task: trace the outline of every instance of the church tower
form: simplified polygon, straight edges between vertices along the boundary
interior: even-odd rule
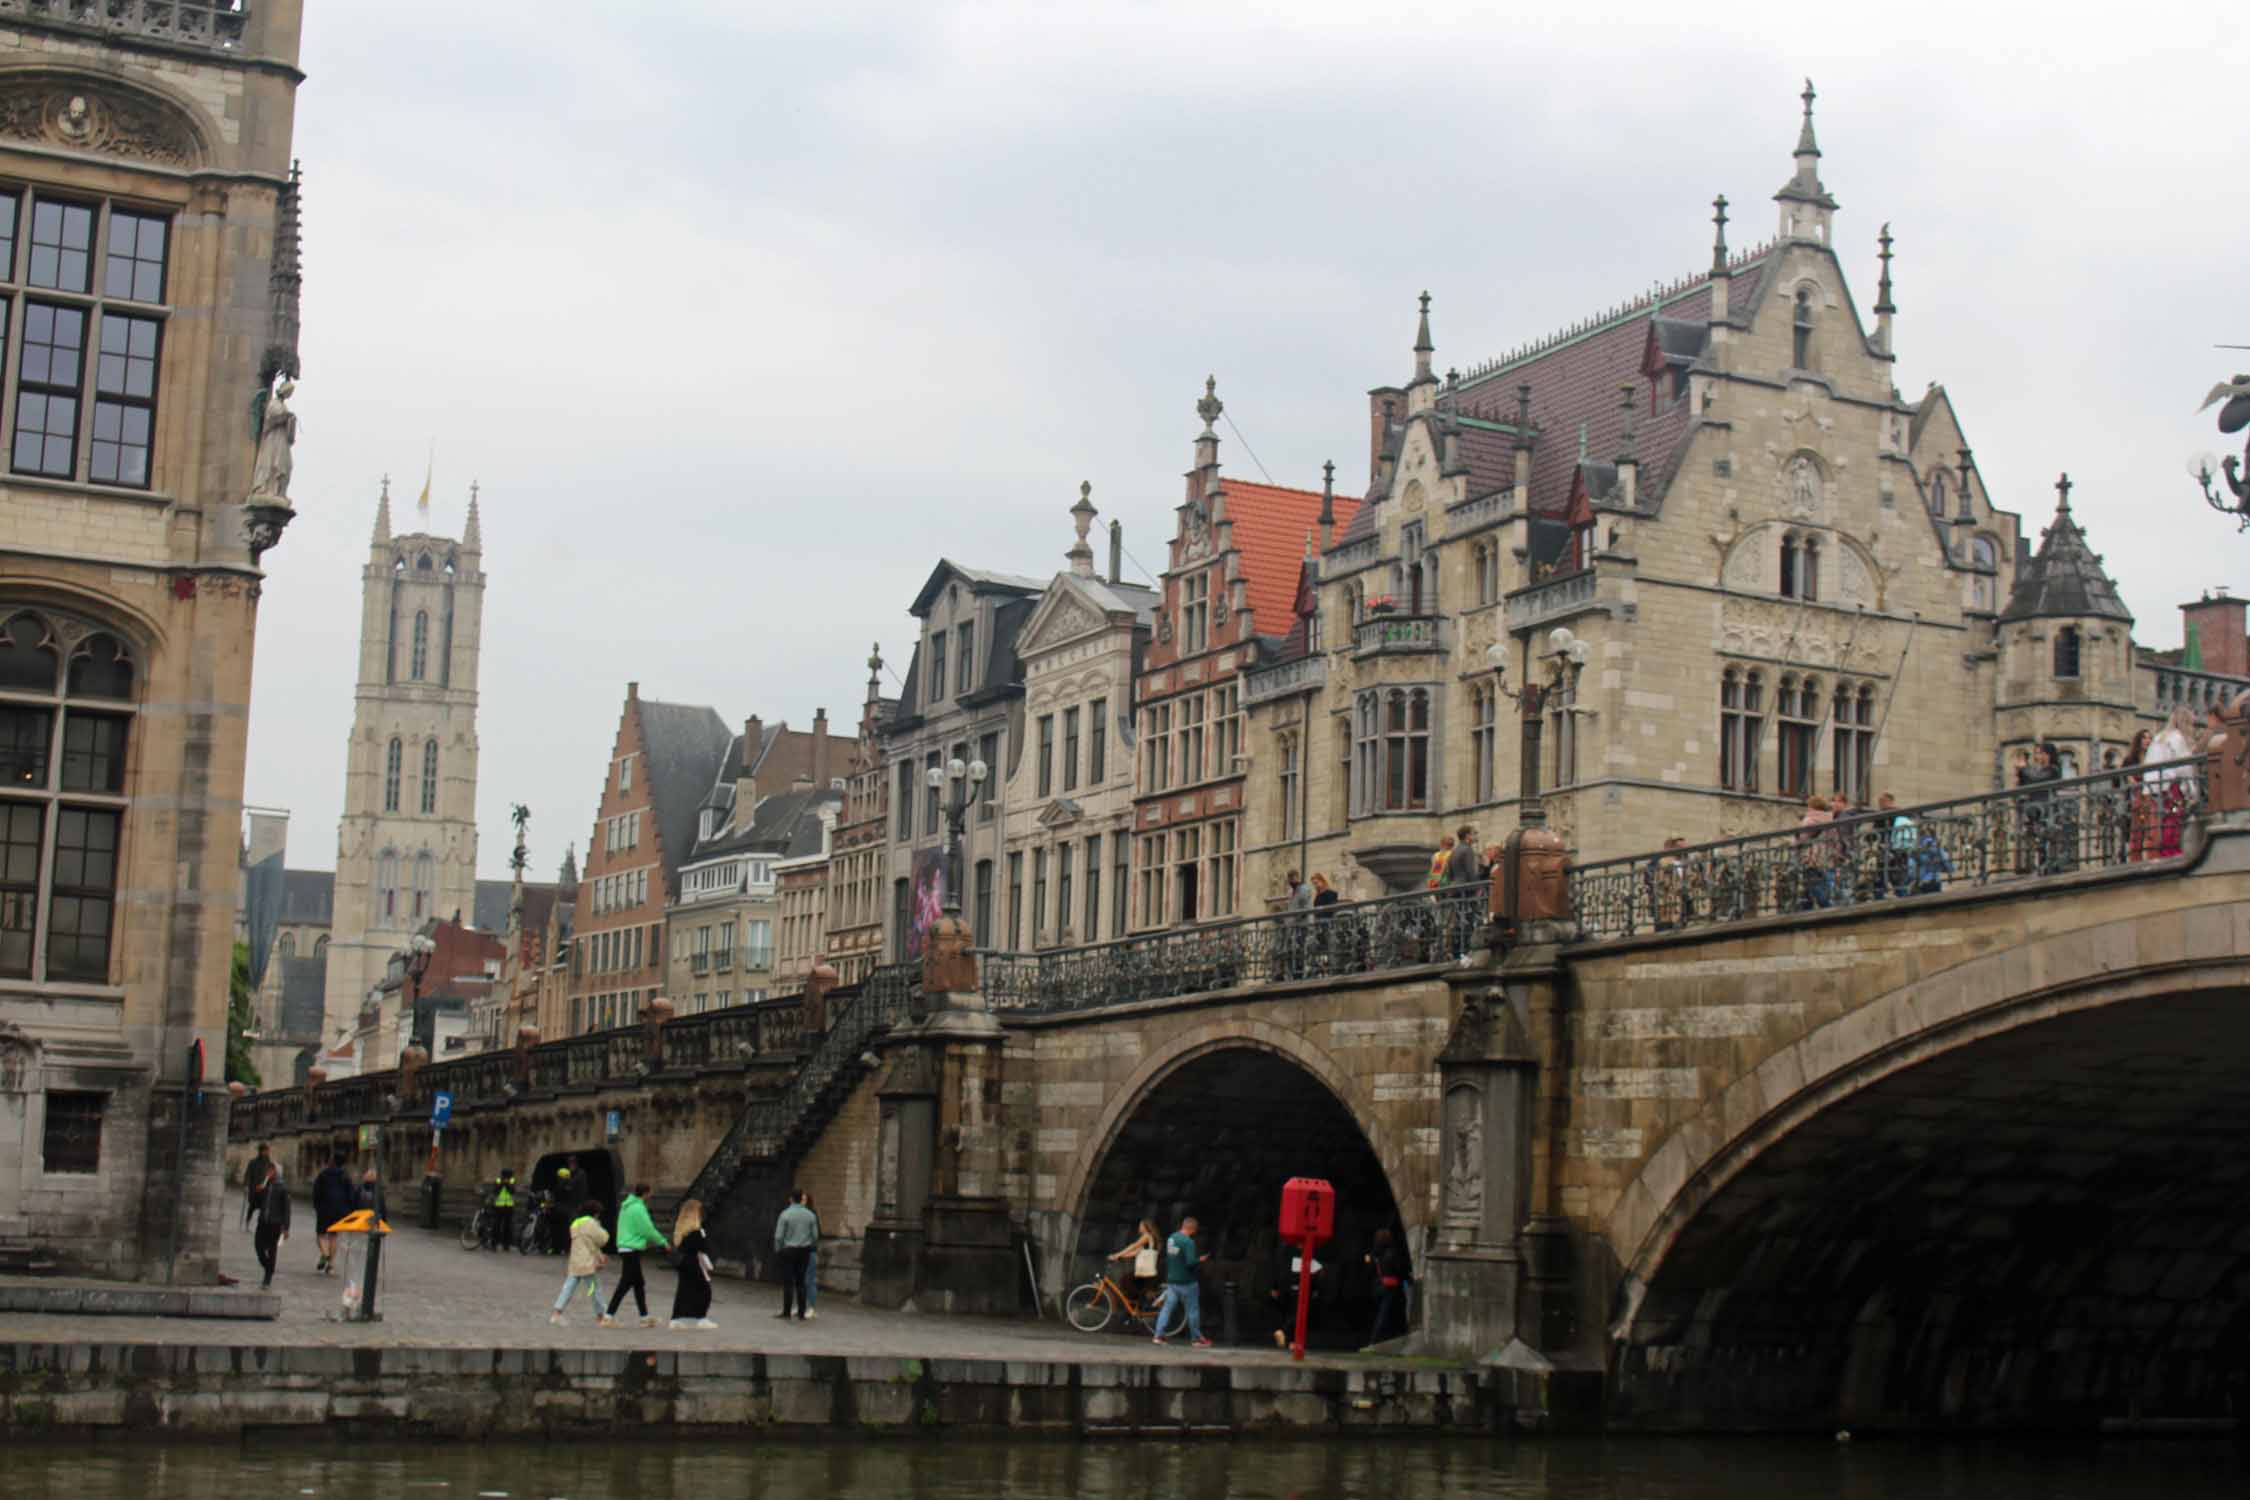
[[[476,804],[478,747],[475,722],[484,588],[478,507],[474,485],[460,539],[419,532],[393,536],[386,478],[363,576],[363,604],[354,717],[347,753],[344,811],[339,830],[323,1039],[332,1042],[340,1028],[352,1025],[369,990],[382,979],[389,959],[427,919],[473,916],[477,861]],[[362,1066],[388,1066],[392,1059],[362,1059]]]

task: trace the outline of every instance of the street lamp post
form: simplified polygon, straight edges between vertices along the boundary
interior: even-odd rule
[[[980,759],[965,763],[956,756],[945,767],[931,766],[926,773],[927,786],[941,793],[946,835],[946,876],[943,903],[944,914],[958,918],[961,910],[960,895],[962,844],[968,811],[975,803],[989,772],[987,765]],[[945,791],[949,780],[952,788],[949,795]]]
[[[2195,478],[2208,505],[2217,512],[2236,517],[2241,528],[2250,531],[2250,473],[2243,467],[2250,464],[2250,442],[2246,442],[2244,460],[2228,455],[2223,461],[2208,453],[2195,455],[2188,464],[2191,477]],[[2237,374],[2231,381],[2213,387],[2203,406],[2222,405],[2217,424],[2220,434],[2231,436],[2250,428],[2250,376]],[[2223,476],[2223,486],[2214,482]]]

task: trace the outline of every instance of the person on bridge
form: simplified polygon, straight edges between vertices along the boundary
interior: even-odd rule
[[[276,1269],[279,1245],[287,1239],[291,1223],[292,1204],[279,1161],[269,1160],[260,1192],[259,1222],[255,1235],[256,1254],[264,1271],[262,1286],[270,1286]]]
[[[2159,859],[2179,856],[2189,794],[2192,789],[2193,772],[2188,768],[2164,763],[2183,761],[2194,753],[2193,717],[2185,706],[2175,707],[2164,728],[2152,739],[2148,759],[2163,768],[2143,773],[2143,782],[2155,799],[2156,844],[2151,856]]]
[[[513,1222],[514,1218],[516,1178],[512,1168],[501,1168],[494,1185],[492,1202],[493,1210],[493,1224],[490,1247],[497,1251],[517,1248]]]
[[[800,1191],[793,1194],[790,1203],[778,1216],[775,1229],[775,1247],[778,1257],[783,1296],[781,1318],[802,1317],[809,1309],[804,1300],[804,1284],[811,1253],[818,1240],[818,1219],[805,1202],[805,1194]]]
[[[2141,783],[2139,768],[2147,762],[2154,732],[2144,727],[2135,733],[2120,767],[2128,774],[2124,777],[2127,805],[2127,862],[2138,862],[2146,858],[2154,842],[2153,833],[2155,824],[2152,799]]]
[[[1426,883],[1433,890],[1447,884],[1452,860],[1456,847],[1456,836],[1450,833],[1442,836],[1438,846],[1432,857]]]
[[[1486,871],[1479,855],[1475,828],[1464,823],[1457,831],[1455,845],[1448,860],[1445,883],[1454,886],[1476,885],[1486,879]]]
[[[589,1198],[581,1205],[579,1215],[569,1226],[570,1252],[565,1281],[551,1311],[550,1324],[564,1324],[564,1311],[582,1286],[587,1293],[599,1326],[615,1326],[615,1319],[602,1307],[598,1273],[607,1260],[603,1252],[610,1239],[600,1220],[602,1204]]]
[[[608,1304],[608,1314],[613,1320],[629,1290],[633,1295],[642,1327],[653,1328],[657,1321],[649,1312],[642,1260],[643,1251],[668,1248],[668,1243],[654,1226],[645,1203],[651,1186],[643,1182],[635,1186],[622,1202],[618,1211],[617,1247],[623,1264],[619,1282]]]
[[[312,1194],[319,1258],[316,1270],[322,1274],[332,1274],[337,1245],[333,1225],[356,1208],[356,1195],[346,1165],[345,1153],[338,1149],[314,1180]]]
[[[1184,1329],[1190,1334],[1194,1347],[1209,1348],[1213,1342],[1203,1334],[1200,1315],[1199,1251],[1195,1237],[1199,1222],[1191,1215],[1185,1217],[1166,1243],[1166,1289],[1156,1314],[1153,1342],[1162,1346],[1170,1341],[1165,1327],[1170,1310],[1176,1305],[1182,1309]]]
[[[702,1204],[691,1197],[680,1205],[673,1234],[678,1280],[669,1326],[673,1330],[699,1329],[708,1330],[718,1327],[708,1316],[712,1298],[712,1263],[708,1253],[708,1239],[702,1227]]]

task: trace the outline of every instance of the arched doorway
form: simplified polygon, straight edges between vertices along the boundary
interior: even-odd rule
[[[1168,1234],[1189,1214],[1200,1220],[1199,1241],[1206,1259],[1205,1324],[1215,1338],[1222,1332],[1227,1288],[1233,1286],[1243,1339],[1265,1341],[1283,1308],[1274,1295],[1286,1274],[1286,1252],[1275,1232],[1282,1184],[1293,1176],[1325,1177],[1337,1192],[1337,1234],[1316,1258],[1326,1268],[1317,1282],[1313,1343],[1355,1348],[1365,1341],[1373,1307],[1372,1284],[1362,1260],[1377,1229],[1400,1230],[1400,1213],[1387,1174],[1353,1114],[1321,1080],[1290,1059],[1259,1047],[1237,1046],[1205,1052],[1176,1067],[1150,1088],[1118,1125],[1089,1181],[1079,1219],[1078,1263],[1089,1267],[1132,1240],[1144,1216]]]

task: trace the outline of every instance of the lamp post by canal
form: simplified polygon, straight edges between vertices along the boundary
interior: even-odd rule
[[[2228,455],[2223,461],[2210,454],[2197,454],[2189,463],[2190,476],[2196,479],[2207,504],[2217,512],[2236,517],[2241,529],[2250,530],[2250,475],[2243,466],[2250,463],[2250,441],[2246,441],[2244,460]],[[2221,434],[2231,436],[2250,428],[2250,375],[2237,374],[2231,381],[2214,386],[2203,404],[2204,409],[2221,404],[2217,425]],[[2223,475],[2223,486],[2214,482]]]
[[[946,862],[943,910],[947,915],[958,917],[960,913],[961,848],[968,811],[974,804],[989,773],[986,763],[979,759],[966,763],[955,757],[945,767],[931,766],[926,773],[927,784],[944,798],[941,807],[946,833]],[[948,780],[952,786],[951,794],[945,794]]]

